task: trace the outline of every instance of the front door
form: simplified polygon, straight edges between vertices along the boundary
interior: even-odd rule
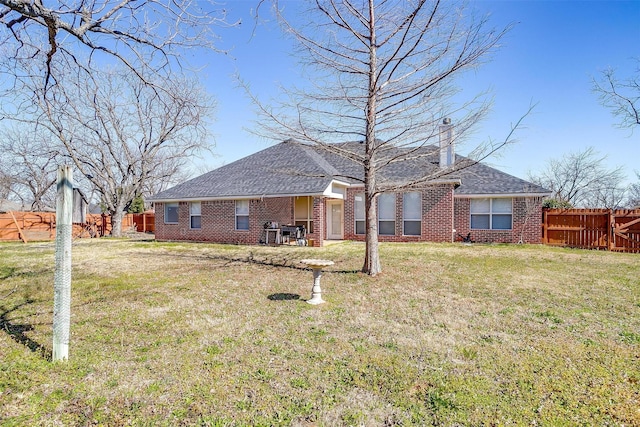
[[[343,211],[343,200],[332,200],[327,202],[327,240],[343,240],[343,222],[344,218]]]

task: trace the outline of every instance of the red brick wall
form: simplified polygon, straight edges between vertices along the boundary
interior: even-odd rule
[[[325,198],[321,197],[313,197],[313,223],[314,233],[307,233],[307,239],[313,239],[313,246],[317,247],[322,246],[326,235],[326,207]]]
[[[155,222],[157,240],[176,240],[205,241],[236,244],[256,244],[265,241],[264,224],[268,221],[274,221],[283,225],[293,223],[293,198],[267,198],[260,200],[249,200],[249,230],[235,230],[235,200],[230,200],[201,202],[201,229],[190,229],[189,202],[179,202],[179,222],[175,224],[164,224],[164,203],[155,203],[156,216]]]
[[[512,230],[470,230],[470,198],[455,198],[455,219],[456,237],[465,236],[470,232],[472,240],[476,242],[517,243],[521,241],[524,243],[542,243],[542,202],[541,198],[513,198],[512,225]]]
[[[403,193],[396,193],[396,214],[395,235],[379,235],[379,242],[407,242],[418,241],[451,242],[453,238],[453,185],[438,185],[422,191],[422,211],[421,236],[403,236]],[[345,202],[345,222],[344,226],[345,238],[349,240],[364,241],[366,236],[355,234],[354,204],[355,200],[355,194],[364,192],[362,188],[349,188]]]
[[[422,229],[422,240],[437,242],[453,242],[454,217],[453,215],[454,203],[454,190],[452,185],[440,185],[423,192],[422,199],[423,208]]]
[[[419,241],[450,242],[454,238],[452,230],[456,229],[456,239],[459,235],[466,236],[470,231],[472,240],[478,242],[495,242],[516,243],[521,240],[525,243],[538,243],[542,242],[541,211],[541,200],[532,198],[513,198],[513,230],[470,230],[470,198],[453,198],[453,187],[449,185],[441,185],[432,187],[422,192],[422,206],[423,210],[421,236],[403,236],[402,193],[396,194],[396,235],[379,235],[379,242],[406,242]],[[203,241],[238,244],[258,244],[265,241],[264,223],[268,221],[275,221],[282,225],[294,223],[294,212],[293,198],[268,198],[261,200],[251,200],[249,210],[249,230],[235,230],[235,200],[202,202],[201,229],[189,229],[189,202],[179,202],[179,224],[164,224],[164,205],[157,202],[155,216],[156,236],[157,240],[180,240]],[[314,233],[308,233],[307,237],[314,240],[314,246],[322,246],[326,235],[326,198],[314,196],[313,207]],[[344,239],[364,242],[365,235],[355,235],[354,204],[355,194],[363,192],[361,188],[349,188],[344,203]]]
[[[348,240],[359,240],[364,241],[364,236],[360,237],[355,235],[355,210],[354,206],[355,200],[355,195],[358,193],[363,193],[365,189],[361,188],[351,189],[353,188],[347,188],[344,203],[343,209],[344,213],[344,219],[343,230],[344,238]]]

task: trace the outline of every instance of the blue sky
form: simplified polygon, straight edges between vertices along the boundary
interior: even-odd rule
[[[458,82],[464,94],[472,96],[490,88],[494,98],[494,107],[488,119],[479,126],[475,134],[479,141],[504,139],[511,127],[526,111],[531,103],[538,104],[532,114],[525,119],[525,127],[517,133],[517,144],[508,147],[487,162],[508,173],[524,178],[543,169],[549,159],[592,146],[607,158],[608,167],[623,166],[630,182],[637,180],[633,171],[640,171],[640,130],[619,129],[615,126],[616,120],[598,101],[591,89],[591,78],[607,67],[614,67],[621,77],[630,76],[635,69],[633,58],[640,58],[640,1],[518,0],[486,1],[470,0],[470,6],[485,14],[490,14],[490,24],[499,27],[512,23],[517,24],[503,40],[501,49],[494,54],[491,61]],[[278,85],[288,84],[298,77],[295,58],[290,55],[290,45],[273,21],[255,26],[250,14],[257,0],[229,0],[225,5],[231,19],[243,19],[240,27],[217,31],[221,37],[219,46],[230,51],[228,55],[212,54],[205,58],[197,58],[208,65],[200,74],[204,85],[216,99],[217,109],[215,120],[211,127],[216,142],[215,157],[204,158],[208,168],[220,166],[265,148],[275,142],[258,138],[247,131],[256,119],[255,108],[233,77],[237,73],[265,100],[278,96]]]

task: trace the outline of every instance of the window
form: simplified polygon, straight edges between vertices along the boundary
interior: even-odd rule
[[[164,222],[167,223],[178,223],[178,212],[179,204],[177,203],[166,203],[165,205],[164,216]]]
[[[249,200],[237,200],[235,203],[236,230],[249,230]]]
[[[403,235],[421,235],[421,219],[422,215],[421,196],[420,192],[410,192],[403,195]]]
[[[201,229],[201,202],[191,202],[190,205],[190,229]]]
[[[396,210],[395,208],[396,198],[395,194],[380,194],[378,197],[378,230],[380,235],[395,235],[395,228]]]
[[[508,198],[498,199],[481,198],[483,199],[471,199],[470,212],[471,210],[471,229],[483,229],[506,230],[512,229],[512,199]]]
[[[359,193],[355,195],[354,204],[355,231],[355,234],[366,234],[365,227],[365,204],[364,193]]]

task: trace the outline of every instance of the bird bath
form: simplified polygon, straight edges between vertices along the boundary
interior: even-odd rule
[[[322,268],[330,266],[334,264],[334,262],[329,260],[313,259],[305,259],[300,262],[310,267],[313,271],[314,281],[312,289],[312,295],[311,299],[306,302],[313,305],[320,304],[326,302],[322,299],[321,294],[320,280],[322,273]]]

